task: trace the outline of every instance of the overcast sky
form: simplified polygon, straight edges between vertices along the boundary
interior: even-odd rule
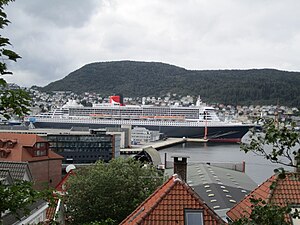
[[[300,0],[294,0],[125,0],[52,0],[48,1],[34,0],[17,0],[5,8],[7,14],[11,24],[2,31],[2,35],[10,38],[14,50],[23,57],[17,63],[9,64],[9,68],[14,72],[13,76],[5,77],[10,82],[14,82],[22,86],[30,86],[35,85],[44,86],[51,82],[62,78],[86,64],[93,62],[123,60],[156,61],[168,63],[189,69],[228,69],[273,68],[291,71],[300,71]]]

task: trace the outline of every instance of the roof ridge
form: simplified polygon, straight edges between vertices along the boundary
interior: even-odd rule
[[[140,208],[144,205],[154,196],[165,187],[169,185],[169,186],[163,194],[156,199],[155,203],[151,206],[147,212],[146,211],[144,216],[143,216],[136,222],[137,224],[154,210],[156,207],[162,200],[171,189],[179,180],[176,173],[169,178],[167,182],[166,182],[158,188],[143,202],[140,205],[132,214],[133,215],[137,212],[135,211],[140,211]],[[173,179],[173,181],[170,186],[169,184]]]
[[[254,189],[244,198],[242,199],[234,205],[226,214],[229,215],[227,214],[229,211],[229,213],[233,211],[235,211],[233,210],[239,206],[241,202],[245,201],[248,198],[246,197],[255,196],[252,194],[254,193],[265,184],[269,182],[270,182],[271,179],[275,176],[277,175],[275,174],[273,175],[269,178],[263,182]],[[245,211],[246,213],[246,210]]]
[[[149,196],[141,203],[139,205],[136,209],[123,220],[120,224],[122,224],[129,218],[133,216],[140,211],[147,202],[161,190],[171,182],[175,178],[176,180],[178,175],[174,174],[165,182],[160,186]],[[152,206],[145,215],[149,215],[149,213],[148,212],[152,212],[153,208]],[[166,192],[165,191],[163,195],[164,197],[167,191],[168,192],[170,189],[169,187]],[[175,182],[173,182],[173,184],[169,186],[172,187],[175,185]],[[160,196],[159,200],[163,199]],[[144,217],[145,216],[141,217],[144,218]],[[140,222],[139,220],[138,222]]]
[[[196,193],[193,189],[194,188],[190,187],[187,183],[182,182],[182,183],[186,188],[189,193],[202,202],[203,206],[206,210],[208,213],[209,214],[214,218],[222,223],[226,224],[225,223],[225,221],[223,221],[223,219],[212,209],[211,209],[201,197],[201,196]]]
[[[21,164],[28,164],[27,160],[26,162],[22,161],[0,161],[0,163],[8,163]]]

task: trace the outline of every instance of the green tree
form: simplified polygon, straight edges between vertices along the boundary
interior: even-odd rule
[[[7,69],[7,62],[13,61],[15,62],[21,57],[16,53],[8,48],[11,44],[8,38],[4,37],[0,34],[0,72],[2,77],[0,77],[0,114],[4,116],[5,118],[9,118],[13,115],[22,116],[28,112],[28,107],[30,104],[30,98],[28,93],[23,90],[19,89],[9,90],[7,83],[3,77],[3,75],[9,75],[13,73]],[[7,18],[7,16],[4,10],[4,6],[14,0],[0,0],[0,29],[4,29],[10,22]]]
[[[149,165],[144,166],[139,162],[132,159],[127,159],[119,158],[110,161],[108,164],[100,161],[95,164],[88,167],[76,170],[76,175],[72,177],[68,183],[68,189],[66,197],[67,209],[68,209],[67,213],[73,220],[72,224],[82,224],[90,222],[98,221],[102,222],[108,219],[111,219],[119,223],[127,216],[160,185],[162,184],[162,176],[158,170]]]
[[[263,129],[264,131],[264,135],[260,136],[256,136],[252,131],[250,143],[242,143],[241,148],[245,153],[252,152],[265,158],[273,163],[277,163],[289,167],[296,169],[299,173],[300,137],[300,133],[295,131],[293,123],[291,126],[279,125],[272,120],[273,119],[264,121]],[[291,213],[291,208],[289,205],[283,206],[265,202],[263,199],[250,198],[251,204],[251,214],[247,217],[243,217],[238,220],[231,223],[233,225],[286,225],[290,224],[286,220],[286,215],[289,214],[294,217],[299,217],[298,211]],[[274,172],[278,173],[279,178],[284,179],[286,172],[284,168],[274,169]],[[274,183],[270,187],[272,190],[277,183]],[[269,150],[270,146],[272,150]]]
[[[289,213],[291,213],[291,208],[287,206],[283,206],[275,205],[271,203],[268,203],[261,199],[255,199],[254,197],[250,199],[251,204],[251,213],[249,217],[243,217],[238,220],[228,224],[235,225],[289,225],[289,224],[285,219],[285,215]]]
[[[34,190],[31,182],[25,181],[17,181],[12,184],[4,184],[0,183],[0,202],[1,200],[0,209],[0,216],[5,212],[9,212],[18,217],[22,214],[28,215],[29,211],[28,207],[38,200],[43,199],[48,201],[48,200],[52,203],[53,199],[52,196],[52,192],[49,190],[38,191]],[[1,218],[0,220],[0,225],[1,224]]]
[[[19,89],[9,90],[7,83],[3,77],[3,75],[10,75],[13,73],[7,69],[7,63],[12,61],[15,62],[21,57],[16,53],[8,48],[11,46],[9,39],[0,35],[0,83],[0,115],[1,115],[8,119],[13,115],[22,116],[28,112],[28,107],[30,104],[30,98],[28,93]],[[40,199],[43,199],[53,201],[51,190],[39,191],[34,190],[31,182],[23,181],[17,181],[12,184],[7,185],[0,182],[0,216],[5,212],[9,212],[17,216],[21,213],[29,214],[28,206]],[[13,1],[14,0],[0,0],[0,29],[4,29],[10,23],[4,10],[4,6]]]
[[[106,219],[106,220],[99,222],[98,221],[94,222],[90,222],[83,224],[86,225],[115,225],[116,223],[117,222],[111,219]]]
[[[245,153],[252,152],[256,154],[264,157],[273,163],[277,163],[285,166],[290,167],[297,169],[299,165],[298,161],[300,153],[300,133],[295,130],[295,124],[293,123],[289,125],[275,123],[274,119],[264,120],[263,130],[265,135],[257,135],[252,132],[251,137],[250,143],[242,143],[241,148]],[[270,152],[269,147],[272,147]]]

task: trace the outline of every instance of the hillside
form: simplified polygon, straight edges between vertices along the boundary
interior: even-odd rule
[[[76,93],[89,92],[95,92],[108,96],[117,93],[121,93],[125,96],[131,97],[144,96],[162,96],[169,92],[181,95],[201,95],[204,101],[209,102],[221,102],[227,104],[272,104],[274,105],[278,103],[283,105],[300,107],[300,72],[290,72],[271,69],[231,70],[189,70],[168,64],[153,62],[116,61],[114,62],[101,62],[88,64],[77,70],[71,73],[62,79],[51,83],[41,89],[46,92],[59,90],[62,91],[72,91]]]

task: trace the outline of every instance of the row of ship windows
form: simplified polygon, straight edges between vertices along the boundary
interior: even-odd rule
[[[72,136],[49,136],[48,139],[50,141],[77,141],[75,142],[82,141],[91,141],[96,142],[110,141],[113,139],[110,137],[104,137],[86,136],[82,137]]]
[[[83,110],[75,112],[70,112],[69,116],[70,115],[77,115],[82,114],[86,115],[93,114],[104,114],[123,115],[131,114],[140,115],[157,114],[161,113],[162,114],[166,115],[181,114],[199,114],[199,111],[160,111],[162,110],[154,111],[146,111],[142,112],[138,111],[114,111],[116,112],[108,111],[88,111]]]
[[[52,147],[103,147],[111,147],[113,146],[111,142],[104,143],[94,142],[63,142],[51,142],[50,145]]]
[[[108,155],[77,155],[79,156],[75,155],[71,155],[70,157],[69,155],[67,160],[74,159],[82,158],[84,159],[88,158],[87,159],[89,158],[90,159],[107,159],[111,157]]]
[[[125,113],[131,112],[135,112],[141,114],[145,113],[160,112],[187,112],[185,113],[189,112],[198,113],[199,111],[199,109],[195,108],[197,109],[175,108],[169,108],[157,107],[159,108],[144,109],[122,108],[121,110],[115,109],[116,110],[108,109],[82,109],[84,108],[76,109],[69,109],[69,112],[74,114],[79,112],[96,113],[103,113],[101,112],[110,113],[120,113],[127,112]]]
[[[100,148],[102,149],[97,148],[93,148],[89,147],[91,148],[87,148],[83,149],[85,148],[80,149],[74,148],[76,149],[68,148],[64,148],[62,149],[63,148],[54,149],[54,151],[58,153],[71,152],[110,152],[113,150],[110,148]]]

